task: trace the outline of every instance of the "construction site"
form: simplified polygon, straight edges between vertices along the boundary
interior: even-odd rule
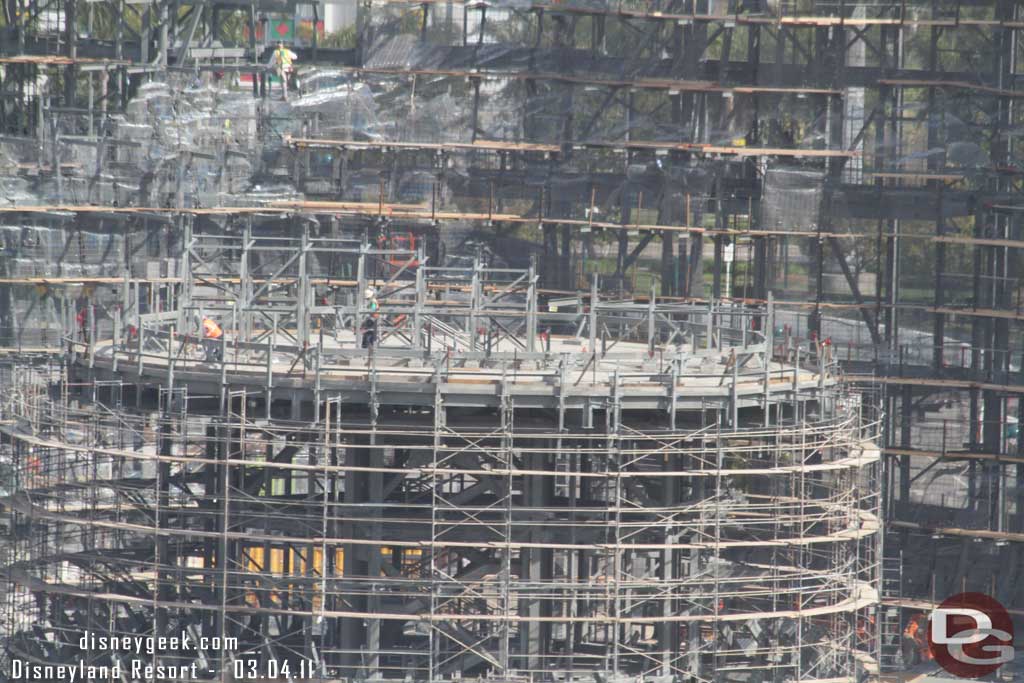
[[[861,683],[1020,679],[1016,659],[962,658],[938,648],[931,617],[966,593],[995,607],[997,629],[1024,629],[1024,389],[1023,132],[1024,3],[1008,0],[346,0],[306,3],[283,0],[4,0],[0,20],[0,681],[230,681],[578,683]]]

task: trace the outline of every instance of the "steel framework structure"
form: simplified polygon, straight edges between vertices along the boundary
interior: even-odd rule
[[[420,302],[400,292],[393,303],[407,318],[385,341],[427,351],[447,344],[475,353],[543,342],[545,300],[576,316],[609,292],[649,293],[636,275],[645,261],[658,306],[681,306],[672,316],[693,317],[685,305],[768,304],[794,347],[817,348],[824,339],[851,379],[883,387],[884,506],[894,549],[903,548],[904,567],[885,599],[915,609],[967,588],[991,593],[1012,609],[1024,608],[1018,553],[1024,530],[1024,445],[1011,424],[1022,419],[1020,159],[1014,136],[1019,124],[1020,7],[1012,0],[739,3],[704,0],[497,3],[362,1],[354,48],[301,48],[306,97],[287,109],[268,96],[265,47],[256,36],[264,14],[294,7],[276,3],[146,3],[16,0],[7,3],[0,33],[0,141],[13,178],[36,189],[29,200],[13,191],[1,218],[8,253],[32,257],[21,234],[44,225],[64,236],[49,269],[23,273],[11,258],[0,261],[0,346],[20,357],[64,353],[66,335],[79,364],[98,373],[135,371],[129,383],[173,387],[175,367],[227,414],[239,378],[214,382],[189,376],[192,342],[181,345],[174,335],[195,335],[194,315],[214,310],[260,348],[240,349],[247,394],[279,394],[307,419],[329,394],[315,380],[297,403],[288,384],[274,385],[276,354],[310,378],[350,354],[362,312],[355,294],[368,280],[389,279],[399,254],[382,257],[371,272],[359,272],[359,250],[394,226],[443,238],[467,223],[501,239],[537,230],[534,290],[502,296],[537,301],[533,316],[517,308],[479,323],[432,317],[429,294]],[[146,88],[198,74],[204,84],[221,73],[252,74],[252,99],[232,109],[230,134],[214,111],[203,136],[160,135],[160,125],[186,118],[182,102],[209,96],[202,88],[169,87],[170,117]],[[248,163],[256,181],[289,179],[300,196],[255,200],[235,186],[234,170]],[[67,264],[85,234],[121,244],[88,257],[103,267],[79,271]],[[474,311],[504,287],[467,278],[462,286]],[[602,330],[584,323],[572,331],[592,354],[601,343]],[[131,105],[142,100],[156,123],[140,135]],[[730,244],[745,251],[747,262],[727,278]],[[85,343],[86,336],[122,347],[141,344],[128,356]],[[155,171],[144,165],[156,145],[172,150]],[[343,108],[316,104],[328,91],[346,99]],[[268,231],[297,240],[256,244]],[[211,288],[232,293],[229,300],[206,301]],[[177,262],[153,273],[154,257]],[[216,231],[249,239],[216,242]],[[601,291],[586,294],[599,270]],[[273,401],[259,404],[269,420]]]

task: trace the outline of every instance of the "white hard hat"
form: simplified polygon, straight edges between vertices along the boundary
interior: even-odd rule
[[[375,290],[372,288],[367,288],[365,291],[364,296],[366,299],[370,299],[374,297],[376,294]]]

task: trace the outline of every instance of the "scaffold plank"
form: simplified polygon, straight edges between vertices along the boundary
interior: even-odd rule
[[[1024,385],[1008,384],[949,379],[899,376],[895,375],[870,375],[852,374],[847,377],[852,382],[864,384],[884,384],[905,385],[946,389],[976,389],[1019,394],[1024,393]]]
[[[1024,97],[1024,91],[1018,90],[1011,90],[963,81],[954,81],[937,79],[933,80],[925,79],[879,79],[878,84],[900,88],[950,88],[960,90],[967,90],[1002,97],[1016,98]]]
[[[914,27],[955,27],[960,26],[1024,28],[1024,21],[964,17],[954,18],[935,18],[919,17],[912,13],[896,17],[872,17],[782,14],[772,13],[754,14],[732,13],[688,13],[639,8],[634,4],[611,2],[602,5],[533,1],[517,5],[513,8],[495,7],[490,3],[472,0],[386,0],[371,0],[370,5],[415,7],[435,5],[460,5],[470,9],[499,9],[592,16],[620,17],[624,19],[634,19],[671,22],[689,22],[799,27],[873,27],[877,26]],[[899,5],[893,5],[889,8],[899,11]]]

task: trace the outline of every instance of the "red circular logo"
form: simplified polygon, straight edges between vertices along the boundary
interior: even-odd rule
[[[947,672],[962,678],[979,678],[993,673],[1005,663],[1013,659],[1013,622],[1005,608],[993,598],[984,593],[960,593],[947,599],[930,614],[927,633],[929,649],[934,658]]]

